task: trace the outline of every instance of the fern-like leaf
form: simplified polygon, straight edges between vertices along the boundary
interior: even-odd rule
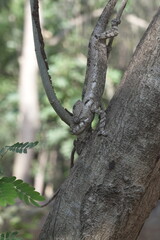
[[[27,153],[27,150],[32,148],[36,146],[38,143],[38,141],[34,142],[30,142],[22,143],[24,142],[20,143],[18,142],[10,146],[5,146],[8,147],[8,150],[13,152],[20,153]]]
[[[9,232],[5,233],[1,233],[0,236],[0,240],[23,240],[17,237],[18,233],[19,232]]]
[[[2,206],[6,206],[7,204],[12,205],[15,203],[15,199],[17,198],[17,194],[14,188],[13,189],[13,185],[9,183],[2,183],[0,186],[0,205]]]
[[[45,199],[44,197],[40,195],[41,194],[36,191],[35,192],[35,188],[26,183],[19,179],[17,181],[16,177],[12,176],[13,177],[4,177],[0,179],[0,206],[5,206],[8,204],[14,204],[14,202],[17,197],[27,204],[27,205],[30,204],[37,206],[41,206],[36,202],[39,201],[44,201]]]
[[[44,197],[40,195],[41,194],[36,191],[35,192],[35,188],[26,183],[25,183],[21,180],[22,181],[17,180],[13,183],[16,189],[18,195],[20,199],[26,203],[27,204],[32,204],[36,206],[41,206],[35,201],[44,201],[45,199]]]
[[[0,151],[0,156],[3,157],[7,152],[8,151],[19,153],[21,154],[24,153],[26,154],[28,149],[30,149],[34,147],[38,144],[38,141],[34,141],[36,142],[28,142],[22,143],[24,142],[20,143],[18,142],[10,146],[6,146],[1,148]]]
[[[0,155],[3,155],[6,151],[6,147],[2,147],[0,150]]]

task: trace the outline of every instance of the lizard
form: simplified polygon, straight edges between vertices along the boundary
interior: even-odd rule
[[[74,144],[74,148],[75,148],[78,154],[80,154],[83,148],[83,146],[89,136],[91,132],[91,125],[94,118],[95,114],[98,114],[100,118],[98,134],[100,135],[107,136],[107,132],[105,131],[106,115],[105,111],[102,108],[101,101],[105,86],[107,67],[108,58],[111,50],[111,46],[114,38],[118,35],[118,25],[121,23],[120,18],[128,0],[123,0],[121,7],[117,13],[116,18],[111,21],[111,29],[105,31],[114,8],[113,5],[116,5],[116,1],[112,1],[112,6],[110,3],[111,1],[109,1],[98,20],[96,25],[91,35],[88,48],[87,67],[86,73],[82,95],[82,100],[78,100],[73,107],[73,116],[72,133],[78,137]],[[73,166],[73,155],[71,161],[71,166]],[[106,39],[109,39],[108,44],[106,44]],[[72,153],[75,151],[73,149]]]
[[[101,101],[105,86],[107,66],[108,55],[107,53],[108,51],[106,43],[105,44],[106,39],[114,37],[118,35],[118,29],[117,25],[120,23],[113,21],[111,30],[108,31],[102,34],[97,34],[95,30],[91,37],[91,41],[89,47],[89,51],[87,64],[88,68],[87,69],[85,82],[82,95],[82,100],[78,100],[73,107],[73,119],[74,125],[72,131],[75,135],[81,134],[84,130],[88,128],[92,122],[94,118],[96,112],[100,117],[100,129],[99,134],[106,135],[104,128],[105,117],[105,113],[102,108]]]
[[[110,1],[104,9],[91,35],[88,48],[89,48],[87,60],[87,68],[86,73],[82,95],[82,100],[78,100],[73,107],[73,122],[72,131],[74,135],[79,135],[87,129],[91,127],[91,124],[94,118],[95,113],[99,115],[100,119],[99,128],[99,134],[106,136],[107,134],[105,130],[105,124],[106,116],[105,112],[102,108],[101,101],[105,86],[107,68],[107,64],[110,51],[111,43],[114,37],[118,36],[118,25],[121,23],[120,18],[127,2],[127,0],[124,0],[116,18],[111,21],[111,29],[106,31],[107,25],[112,12],[109,8],[110,6]],[[106,39],[110,39],[107,45],[106,43]],[[115,5],[117,1],[114,1]]]

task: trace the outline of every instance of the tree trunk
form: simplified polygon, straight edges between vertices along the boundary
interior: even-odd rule
[[[160,8],[136,49],[132,59],[118,90],[112,99],[107,110],[107,116],[106,129],[108,132],[108,137],[98,136],[96,129],[92,134],[91,138],[86,144],[78,160],[73,168],[69,177],[64,183],[55,199],[51,210],[40,235],[40,240],[52,239],[67,240],[77,240],[81,239],[90,240],[133,240],[137,239],[141,227],[159,198],[160,192],[160,111],[159,103],[160,99]]]
[[[45,181],[45,175],[46,167],[48,159],[48,152],[43,150],[40,153],[39,151],[38,160],[38,165],[36,170],[37,170],[35,175],[34,182],[34,186],[36,190],[37,191],[41,194],[43,194],[44,185]]]
[[[18,140],[21,142],[30,142],[35,141],[35,134],[39,127],[39,110],[38,95],[37,82],[36,82],[38,70],[36,61],[35,57],[33,39],[31,19],[30,12],[29,4],[29,0],[27,0],[26,3],[25,8],[24,31],[22,51],[20,62],[20,66],[19,87],[18,85],[19,91],[19,111],[20,109],[19,118],[19,135]],[[13,173],[16,177],[24,180],[29,182],[30,170],[31,161],[33,158],[33,150],[29,150],[27,154],[16,154],[15,160],[13,168]]]

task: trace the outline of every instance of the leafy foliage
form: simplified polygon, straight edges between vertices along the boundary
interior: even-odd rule
[[[24,142],[20,143],[18,142],[10,146],[6,146],[0,149],[0,156],[4,156],[4,154],[8,151],[10,151],[18,153],[24,153],[26,154],[28,149],[30,149],[34,147],[38,144],[38,141],[34,142],[28,142],[22,143]]]
[[[19,232],[6,232],[8,233],[4,233],[0,234],[0,240],[23,240],[17,237],[18,233]]]
[[[41,206],[36,202],[39,201],[43,201],[45,198],[35,191],[35,188],[26,183],[19,179],[17,181],[16,177],[12,176],[13,177],[2,177],[0,180],[0,206],[4,207],[8,204],[12,205],[13,204],[14,204],[16,198],[18,198],[25,202],[26,204],[30,204],[34,205],[38,207]],[[38,144],[38,141],[34,142],[30,142],[20,143],[18,142],[10,146],[6,146],[0,149],[0,156],[4,156],[4,154],[8,151],[19,153],[24,153],[26,154],[28,149],[30,149],[34,147]]]
[[[0,180],[0,206],[6,207],[5,206],[8,204],[14,204],[15,199],[18,198],[20,199],[28,205],[31,204],[38,207],[41,206],[36,202],[38,201],[42,201],[46,199],[42,196],[36,190],[35,192],[35,188],[26,183],[19,179],[15,179],[17,178],[13,176],[11,177],[2,177]]]

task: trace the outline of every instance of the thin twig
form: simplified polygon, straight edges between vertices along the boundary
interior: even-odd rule
[[[129,0],[122,0],[122,3],[120,8],[118,12],[117,11],[116,19],[120,21],[122,14],[125,8],[128,1]]]
[[[47,202],[40,206],[41,208],[46,206],[50,204],[55,198],[58,194],[60,190],[60,187],[55,193]]]
[[[64,122],[70,126],[71,126],[72,122],[72,116],[64,109],[59,101],[56,96],[53,85],[52,84],[51,77],[48,72],[49,69],[46,54],[44,48],[44,44],[43,37],[41,31],[41,29],[39,17],[39,9],[38,0],[30,0],[31,10],[32,22],[33,28],[33,32],[35,47],[36,54],[37,60],[39,67],[39,69],[43,84],[45,90],[50,103],[53,108],[59,116]]]
[[[129,0],[122,0],[122,2],[121,6],[116,15],[116,18],[112,20],[112,23],[119,25],[121,22],[121,17],[124,10],[128,1]],[[112,45],[114,38],[115,37],[111,38],[110,38],[107,45],[107,52],[108,58],[112,49]]]

